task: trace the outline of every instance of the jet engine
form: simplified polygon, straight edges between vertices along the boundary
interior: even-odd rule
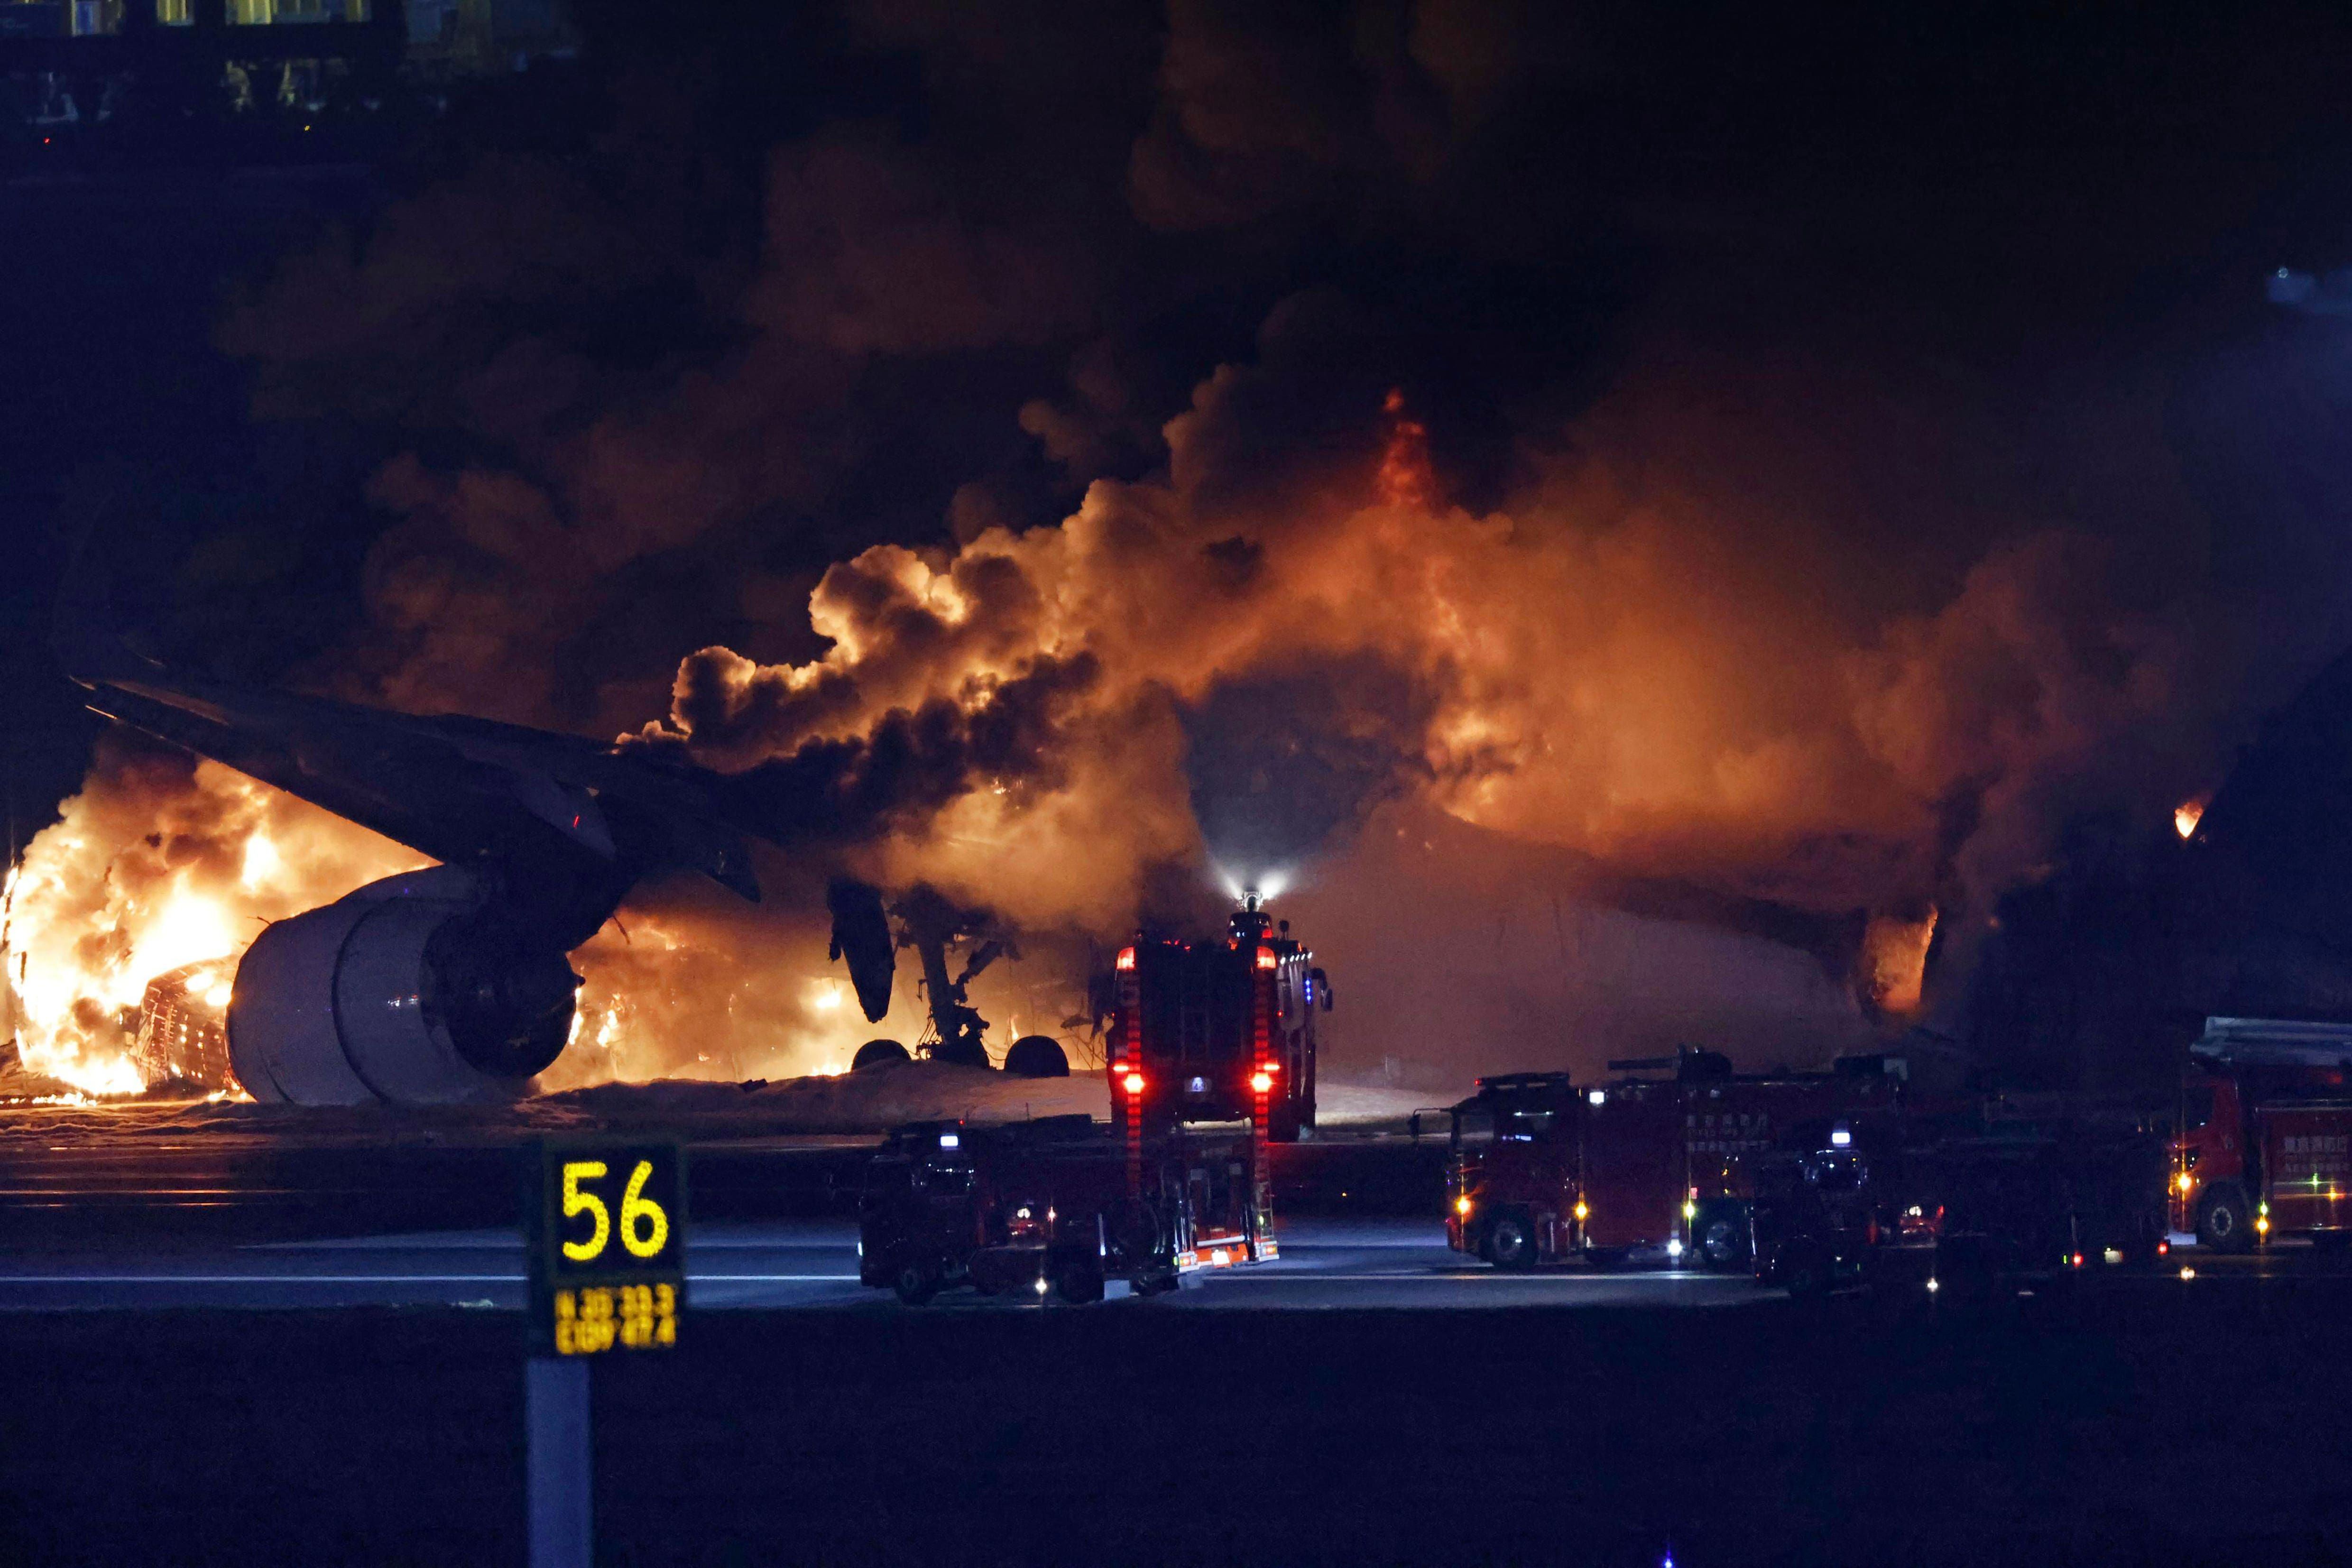
[[[520,911],[490,900],[483,880],[461,867],[442,866],[385,879],[325,906],[268,926],[256,938],[236,970],[226,1021],[230,1064],[242,1086],[259,1102],[316,1105],[452,1103],[509,1098],[556,1058],[568,1040],[579,984],[562,948]]]

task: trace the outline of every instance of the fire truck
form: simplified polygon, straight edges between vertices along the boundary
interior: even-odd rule
[[[985,1294],[1021,1289],[1077,1303],[1100,1300],[1107,1278],[1123,1274],[1138,1294],[1159,1294],[1194,1272],[1267,1261],[1278,1256],[1271,1209],[1269,1141],[1294,1140],[1314,1121],[1315,1013],[1332,1006],[1328,977],[1251,895],[1219,943],[1140,938],[1116,955],[1107,1063],[1115,1123],[1105,1129],[1081,1114],[994,1127],[929,1121],[898,1129],[871,1163],[861,1209],[861,1280],[895,1289],[904,1302],[921,1305],[947,1287],[968,1286]]]
[[[1818,1297],[1852,1284],[1874,1289],[1940,1288],[1950,1300],[1992,1297],[2002,1285],[2068,1277],[2084,1268],[2151,1263],[2165,1248],[2158,1189],[2163,1168],[2161,1120],[2128,1100],[2055,1094],[1973,1099],[1927,1108],[1903,1106],[1791,1124],[1775,1152],[1752,1160],[1754,1270],[1759,1283],[1784,1286],[1796,1297]]]
[[[1259,1139],[1177,1127],[1138,1145],[1080,1113],[992,1127],[948,1121],[910,1124],[896,1130],[868,1166],[860,1213],[860,1279],[867,1286],[892,1288],[908,1305],[924,1305],[945,1289],[969,1288],[982,1294],[1026,1293],[1079,1304],[1100,1300],[1108,1277],[1126,1277],[1136,1294],[1150,1295],[1174,1289],[1187,1274],[1258,1262],[1276,1256]]]
[[[2178,1232],[2192,1232],[2201,1247],[2237,1253],[2275,1236],[2296,1235],[2336,1245],[2352,1235],[2352,1025],[2212,1016],[2190,1049],[2171,1153],[2170,1224]]]
[[[1674,1057],[1610,1062],[1614,1080],[1580,1088],[1565,1074],[1518,1074],[1480,1079],[1474,1096],[1451,1108],[1448,1244],[1506,1268],[1525,1268],[1578,1254],[1607,1262],[1644,1255],[1679,1263],[1687,1254],[1712,1269],[1739,1268],[1749,1258],[1749,1161],[1773,1147],[1780,1130],[1799,1120],[1855,1114],[1896,1101],[1905,1078],[1901,1059],[1881,1057],[1843,1058],[1830,1072],[1740,1075],[1717,1053],[1684,1047]]]
[[[1136,1119],[1153,1132],[1182,1123],[1250,1121],[1274,1142],[1293,1142],[1314,1125],[1316,1110],[1316,1015],[1332,1007],[1330,983],[1307,949],[1290,937],[1287,921],[1276,927],[1254,893],[1233,916],[1223,941],[1192,942],[1143,936],[1117,953],[1106,1070],[1117,1117]]]

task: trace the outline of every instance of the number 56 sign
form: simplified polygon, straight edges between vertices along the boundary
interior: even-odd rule
[[[686,1186],[681,1154],[675,1143],[549,1141],[539,1145],[524,1206],[530,1282],[530,1328],[534,1353],[568,1356],[673,1347],[685,1299],[683,1261]]]

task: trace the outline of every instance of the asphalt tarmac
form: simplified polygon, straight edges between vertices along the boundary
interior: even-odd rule
[[[303,1309],[336,1306],[470,1306],[520,1310],[524,1297],[524,1257],[515,1233],[489,1229],[197,1247],[129,1245],[93,1249],[47,1248],[0,1253],[0,1310],[173,1308]],[[1680,1270],[1607,1272],[1576,1266],[1503,1274],[1448,1250],[1435,1221],[1301,1219],[1280,1228],[1282,1257],[1266,1264],[1202,1272],[1171,1299],[1150,1302],[1147,1310],[1517,1307],[1723,1307],[1750,1304],[1769,1295],[1745,1279]],[[898,1307],[890,1294],[858,1285],[856,1225],[847,1221],[778,1221],[705,1225],[690,1239],[689,1302],[693,1310]],[[930,1310],[1034,1309],[1035,1303],[947,1292]],[[1113,1307],[1125,1294],[1114,1282]]]

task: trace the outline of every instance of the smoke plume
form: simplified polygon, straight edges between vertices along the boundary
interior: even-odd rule
[[[1917,169],[2038,213],[2137,153],[2087,131],[2048,167],[1971,157],[1975,90],[1938,40],[1870,37],[1954,89],[1885,104],[1737,18],[1713,48],[1520,4],[1091,7],[1084,19],[878,0],[829,12],[828,70],[747,133],[697,128],[663,70],[730,70],[713,53],[584,73],[610,127],[570,151],[484,153],[287,262],[228,317],[223,344],[252,365],[259,420],[379,445],[352,633],[287,678],[404,709],[477,712],[672,751],[730,774],[740,803],[821,798],[812,858],[996,911],[1024,941],[982,984],[1028,1029],[1083,1014],[1087,944],[1214,910],[1216,877],[1275,880],[1349,1001],[1337,1066],[1568,1067],[1679,1039],[1800,1060],[1934,1012],[1937,966],[1964,968],[2002,892],[2042,878],[2082,811],[2157,823],[2213,777],[2256,676],[2315,656],[2285,629],[2249,637],[2203,567],[2206,487],[2172,459],[2166,408],[2221,419],[2129,345],[2074,340],[2068,363],[2020,367],[2076,289],[2125,289],[2124,244],[2157,233],[2154,205],[1993,230],[1919,205]],[[786,855],[762,863],[772,899],[757,911],[651,886],[586,951],[583,1033],[558,1076],[760,1075],[838,1065],[856,1040],[824,960],[820,869]],[[213,775],[104,762],[55,834],[142,867],[131,827],[220,805]],[[377,862],[321,851],[300,890],[331,897]],[[2015,282],[2048,245],[2083,264],[2039,294]],[[2224,195],[2170,190],[2167,221],[2218,223]],[[1748,47],[1795,52],[1785,81],[1738,67]],[[2231,547],[2271,564],[2288,552],[2247,527]],[[1805,106],[1836,89],[1835,136]]]

